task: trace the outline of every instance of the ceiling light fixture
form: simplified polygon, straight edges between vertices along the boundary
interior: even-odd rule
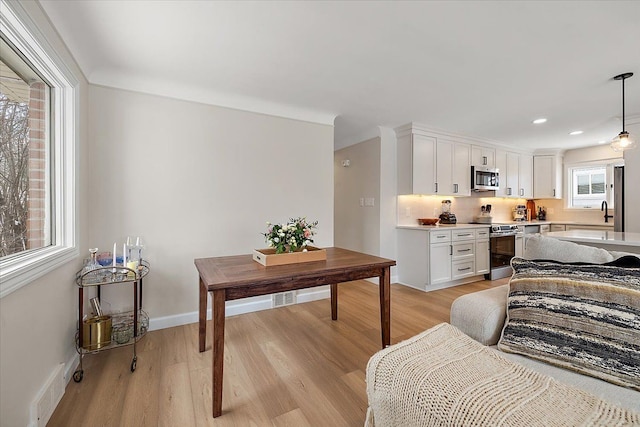
[[[584,132],[581,130],[575,130],[577,131],[573,131],[568,134],[573,136],[582,134]]]
[[[545,118],[540,118],[533,120],[532,123],[535,124],[541,124],[546,122],[548,120]]]
[[[637,144],[634,139],[625,129],[625,97],[624,84],[624,80],[634,75],[632,72],[628,72],[616,76],[612,79],[617,80],[622,80],[622,131],[612,140],[611,144],[611,148],[615,151],[624,151],[624,150],[636,148]]]

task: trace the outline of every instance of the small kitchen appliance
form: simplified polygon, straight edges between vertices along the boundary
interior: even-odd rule
[[[440,224],[456,224],[457,222],[456,215],[450,212],[451,206],[451,200],[443,200],[441,204],[441,213],[439,217],[440,219]]]
[[[492,222],[491,210],[491,206],[490,204],[488,205],[482,205],[481,208],[481,213],[479,216],[475,216],[474,218],[474,222],[476,223],[483,224],[491,224]]]
[[[499,171],[498,169],[481,166],[471,166],[471,189],[476,192],[483,191],[494,191],[499,190]]]
[[[516,205],[516,206],[513,210],[513,220],[516,221],[525,221],[527,218],[527,207],[524,205]]]

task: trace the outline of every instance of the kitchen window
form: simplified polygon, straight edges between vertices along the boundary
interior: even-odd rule
[[[79,81],[66,63],[52,47],[20,2],[0,0],[0,47],[2,54],[0,93],[2,130],[2,158],[0,162],[0,224],[2,228],[0,238],[0,299],[78,256],[76,213],[76,145],[78,130]]]
[[[594,164],[569,166],[567,170],[569,194],[567,202],[568,208],[585,209],[601,209],[602,202],[606,200],[610,208],[613,208],[613,167],[620,164],[620,160],[613,162]]]

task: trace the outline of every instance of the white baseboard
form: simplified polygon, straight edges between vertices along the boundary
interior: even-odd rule
[[[149,323],[149,331],[158,330],[198,322],[199,313],[196,311],[193,312],[183,313],[175,315],[160,317],[151,317]],[[226,302],[225,317],[269,309],[272,309],[272,303],[271,296],[267,296],[266,298],[253,300],[245,302],[238,301]],[[328,298],[330,297],[330,290],[327,288],[297,294],[297,303],[301,303]],[[212,319],[212,311],[210,307],[207,312],[207,319]]]

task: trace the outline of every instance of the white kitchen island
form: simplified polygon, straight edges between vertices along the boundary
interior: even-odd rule
[[[546,237],[552,237],[558,239],[601,248],[608,250],[627,252],[640,254],[640,233],[636,232],[619,232],[599,230],[571,230],[565,231],[550,232],[545,234]]]

